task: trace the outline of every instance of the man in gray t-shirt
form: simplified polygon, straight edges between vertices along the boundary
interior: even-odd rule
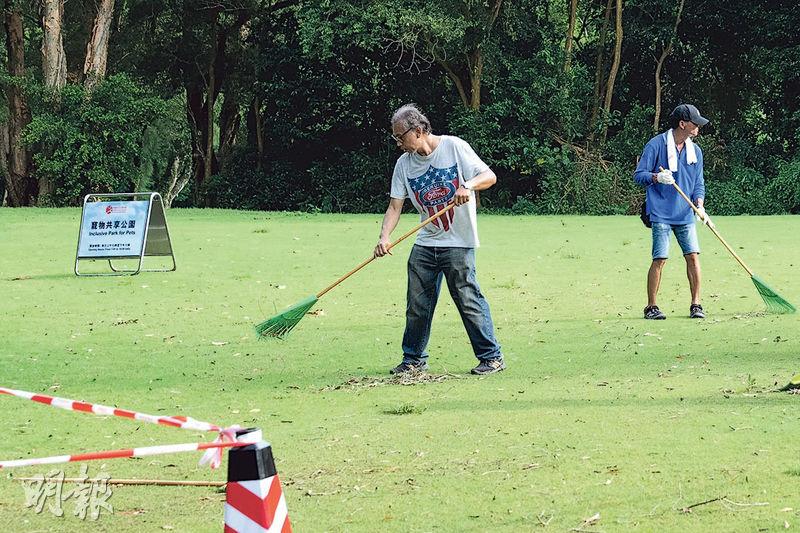
[[[460,314],[479,364],[471,371],[475,374],[490,374],[503,370],[505,366],[500,348],[495,338],[490,310],[476,279],[474,248],[479,247],[474,191],[489,189],[496,181],[496,176],[465,141],[456,137],[432,134],[430,123],[414,104],[408,104],[399,108],[392,117],[392,136],[404,153],[397,161],[393,174],[389,206],[383,220],[379,241],[374,250],[375,257],[387,255],[391,233],[397,225],[405,199],[409,198],[423,221],[453,202],[457,206],[424,227],[419,233],[408,260],[408,281],[406,326],[402,344],[404,360],[390,372],[400,374],[427,370],[427,350],[432,320],[443,276]]]

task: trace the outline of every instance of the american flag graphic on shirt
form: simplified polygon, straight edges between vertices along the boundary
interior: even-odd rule
[[[458,172],[457,165],[447,168],[437,168],[430,166],[424,174],[416,178],[412,178],[408,180],[410,186],[415,196],[417,203],[432,216],[446,207],[449,201],[453,198],[458,187]],[[450,210],[447,214],[431,222],[445,231],[449,231],[455,215],[455,210]]]

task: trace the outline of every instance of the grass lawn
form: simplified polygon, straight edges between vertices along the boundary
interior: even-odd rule
[[[657,322],[642,320],[650,236],[637,217],[479,217],[478,279],[490,303],[509,369],[487,378],[467,374],[476,362],[454,306],[443,290],[432,333],[429,380],[404,384],[390,379],[387,370],[399,362],[405,303],[405,264],[410,241],[325,295],[285,341],[258,341],[252,326],[325,287],[369,255],[378,236],[380,215],[318,215],[178,209],[167,213],[178,265],[177,272],[110,278],[78,278],[72,273],[80,210],[1,209],[0,214],[0,386],[119,406],[152,414],[185,415],[222,425],[256,425],[272,443],[293,526],[298,531],[772,531],[800,527],[800,396],[772,391],[800,371],[798,315],[767,315],[751,280],[708,231],[700,229],[706,321],[688,319],[689,296],[684,264],[674,239],[659,302],[669,319]],[[73,517],[74,501],[65,501],[63,518],[26,508],[23,486],[12,478],[47,473],[53,466],[0,471],[0,521],[15,531],[221,531],[224,494],[211,488],[113,487],[113,512],[93,521]],[[0,395],[1,460],[213,439],[213,435],[64,411]],[[792,303],[800,304],[800,217],[718,217],[717,227],[754,271]],[[90,476],[105,471],[117,478],[225,480],[225,471],[197,467],[198,453],[87,463]],[[79,475],[81,464],[60,465],[68,477]],[[417,221],[409,215],[402,218],[397,236]]]

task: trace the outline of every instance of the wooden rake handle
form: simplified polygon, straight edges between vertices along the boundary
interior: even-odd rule
[[[450,203],[443,209],[425,220],[407,232],[388,246],[387,250],[390,250],[394,247],[429,223],[437,219],[455,207],[455,203]],[[349,277],[357,272],[374,260],[377,256],[373,256],[365,260],[352,270],[315,295],[318,299],[341,283]]]
[[[710,225],[706,224],[707,226],[728,251],[747,272],[752,277],[754,272],[749,268],[732,248],[718,232],[715,228]],[[698,216],[702,218],[702,215],[699,210],[690,199],[675,182],[672,185],[680,195],[689,205]],[[658,167],[663,171],[663,167]]]

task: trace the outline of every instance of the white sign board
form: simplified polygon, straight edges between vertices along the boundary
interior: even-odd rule
[[[141,255],[147,227],[147,221],[150,201],[103,201],[86,203],[83,210],[83,217],[79,239],[78,256],[83,258],[102,257],[137,257]]]

